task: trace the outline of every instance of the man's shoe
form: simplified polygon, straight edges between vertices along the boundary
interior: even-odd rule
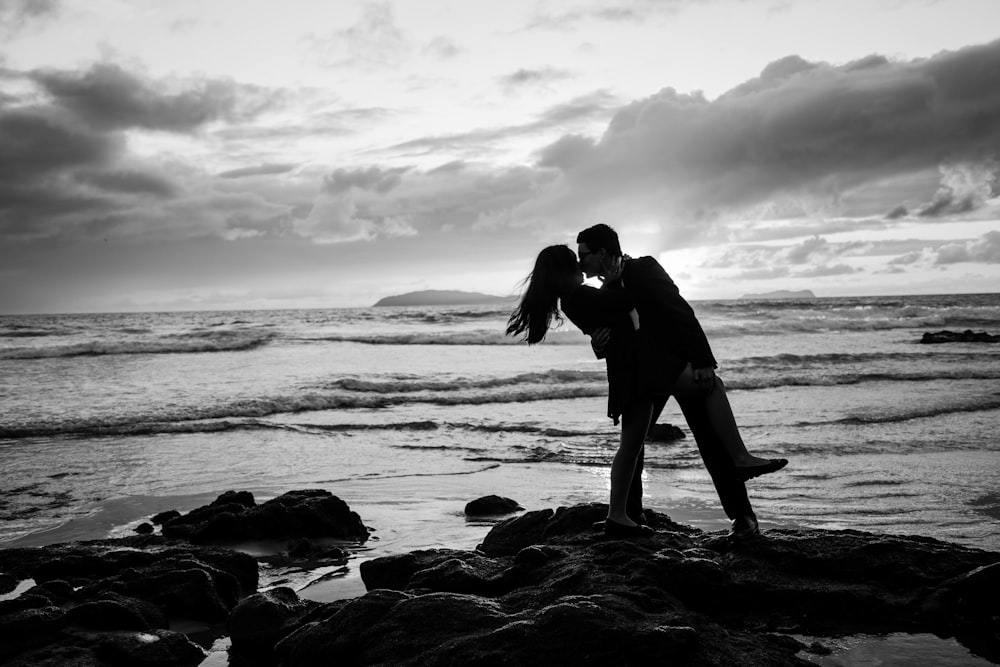
[[[778,459],[770,459],[764,463],[750,466],[736,466],[737,473],[743,481],[747,481],[758,476],[778,471],[787,465],[788,460],[783,458]]]
[[[641,525],[628,526],[609,519],[604,522],[603,532],[606,536],[618,538],[647,537],[656,533],[650,526]]]
[[[758,523],[755,517],[751,515],[747,515],[734,520],[729,534],[729,538],[734,541],[744,541],[761,536]]]

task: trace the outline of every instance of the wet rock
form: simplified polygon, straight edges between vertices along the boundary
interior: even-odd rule
[[[300,599],[291,588],[279,587],[265,592],[257,593],[240,602],[228,618],[227,627],[232,643],[231,653],[246,658],[257,658],[271,655],[275,645],[300,623],[303,617],[320,603]]]
[[[658,532],[652,537],[629,540],[608,538],[591,525],[606,514],[606,506],[594,504],[525,513],[497,524],[476,551],[433,549],[373,559],[360,567],[368,593],[356,599],[314,607],[307,615],[282,625],[285,636],[274,648],[282,665],[338,664],[449,665],[647,664],[650,655],[665,663],[712,665],[748,664],[767,665],[806,664],[796,655],[802,651],[823,652],[823,645],[806,646],[788,633],[818,637],[870,632],[934,632],[943,637],[954,636],[980,655],[989,656],[999,645],[995,596],[1000,554],[918,537],[875,535],[857,531],[767,530],[762,538],[741,544],[673,522],[663,513],[647,513]]]
[[[686,437],[685,432],[680,428],[668,423],[656,423],[649,430],[646,437],[646,442],[672,442]]]
[[[464,511],[467,517],[482,517],[508,514],[525,509],[515,501],[509,498],[493,495],[490,495],[481,497],[466,504]]]
[[[353,512],[344,501],[325,490],[293,490],[257,506],[251,493],[227,491],[210,504],[169,520],[163,525],[162,534],[167,537],[187,540],[198,544],[227,543],[258,539],[323,538],[363,542],[370,534],[357,513]]]
[[[168,511],[161,512],[151,517],[150,522],[155,525],[162,525],[173,519],[181,516],[180,512],[176,510],[166,510]]]
[[[143,535],[147,535],[152,534],[155,530],[153,525],[147,522],[143,522],[137,526],[134,530],[137,534]]]
[[[974,332],[971,330],[966,330],[962,332],[955,332],[947,330],[943,330],[938,332],[925,332],[922,337],[920,342],[926,344],[953,343],[959,342],[992,343],[1000,342],[1000,335],[992,335],[984,331],[980,332]]]
[[[136,536],[115,540],[101,540],[27,549],[0,550],[0,567],[20,579],[32,579],[39,583],[17,598],[0,602],[0,661],[9,660],[14,664],[55,664],[190,665],[199,662],[202,650],[182,636],[166,632],[170,617],[223,623],[239,599],[257,590],[257,561],[248,555],[216,547],[171,544],[160,536]]]
[[[158,666],[180,666],[196,665],[206,656],[206,652],[199,646],[188,639],[185,635],[167,630],[156,630],[151,632],[135,633],[122,632],[101,634],[94,637],[93,652],[103,663],[116,666],[128,667]]]

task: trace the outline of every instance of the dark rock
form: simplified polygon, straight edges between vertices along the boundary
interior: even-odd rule
[[[217,497],[211,504],[213,506],[225,506],[233,504],[239,505],[245,508],[251,508],[257,505],[252,493],[248,491],[237,491],[229,490]]]
[[[254,504],[253,496],[247,492],[228,492],[220,496],[212,503],[170,520],[163,525],[162,534],[167,538],[188,540],[198,544],[225,543],[259,539],[324,538],[364,542],[370,535],[357,513],[353,512],[344,501],[324,490],[298,490],[291,491],[260,505]]]
[[[551,509],[529,511],[519,516],[505,520],[497,524],[486,536],[477,549],[491,556],[514,555],[523,548],[543,542],[543,533],[554,513]]]
[[[282,623],[283,638],[274,649],[282,665],[342,664],[361,665],[547,665],[648,664],[651,655],[664,664],[731,665],[805,665],[798,652],[826,652],[822,642],[807,646],[786,633],[820,637],[860,633],[927,632],[958,639],[981,655],[993,656],[1000,645],[996,627],[999,554],[919,537],[876,535],[855,531],[767,530],[759,540],[741,543],[674,523],[664,513],[648,512],[657,533],[647,539],[609,539],[591,525],[606,514],[606,506],[594,504],[525,513],[498,523],[475,552],[437,548],[373,559],[360,566],[368,593],[356,599],[316,607],[299,619]]]
[[[75,597],[75,593],[72,585],[65,581],[56,579],[47,581],[32,588],[25,594],[35,594],[44,596],[54,604],[59,605],[72,601]]]
[[[163,666],[180,666],[197,665],[206,655],[206,651],[182,634],[166,630],[156,630],[151,632],[135,633],[122,632],[101,634],[95,637],[94,654],[103,662],[111,665],[124,667]]]
[[[525,509],[512,499],[495,495],[489,495],[481,497],[466,504],[464,512],[467,516],[478,517],[508,514]]]
[[[687,434],[680,428],[668,423],[656,423],[649,430],[646,437],[646,442],[671,442],[685,438]]]
[[[960,333],[947,330],[943,330],[938,332],[925,332],[922,337],[920,342],[926,344],[953,343],[958,342],[993,343],[1000,342],[1000,335],[992,335],[984,331],[980,332],[974,332],[971,330],[966,330]]]
[[[33,579],[39,583],[16,599],[0,602],[0,663],[8,659],[14,664],[193,665],[201,660],[201,650],[182,636],[164,632],[171,617],[223,623],[240,598],[256,590],[258,575],[256,559],[228,549],[171,544],[160,536],[134,536],[126,538],[56,545],[41,548],[0,550],[0,567],[22,579]]]
[[[161,512],[151,517],[150,521],[155,525],[163,525],[171,520],[181,516],[180,512],[176,510],[166,510],[168,511]]]
[[[4,594],[13,591],[17,586],[19,582],[18,578],[6,573],[0,572],[0,594]]]
[[[149,625],[141,615],[120,602],[115,600],[99,600],[92,602],[86,602],[71,608],[66,612],[65,619],[67,624],[95,630],[126,630],[143,631],[151,629]]]
[[[243,656],[270,656],[276,643],[285,637],[311,609],[317,607],[320,603],[300,599],[291,588],[279,587],[268,591],[255,594],[241,601],[229,616],[227,626],[232,643],[231,653]]]
[[[137,534],[144,535],[152,534],[155,530],[153,525],[149,523],[143,522],[134,529]]]

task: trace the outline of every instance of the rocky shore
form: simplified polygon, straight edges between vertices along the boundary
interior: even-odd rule
[[[162,513],[144,529],[147,535],[0,552],[0,665],[198,665],[206,657],[206,641],[229,636],[229,665],[619,665],[664,664],[713,665],[806,665],[805,655],[828,652],[823,638],[860,633],[928,633],[955,638],[976,655],[1000,663],[1000,554],[915,536],[885,536],[853,531],[767,530],[761,538],[742,543],[676,523],[663,513],[646,512],[656,535],[628,540],[607,538],[591,526],[606,514],[606,506],[595,504],[521,512],[498,521],[476,550],[435,549],[390,555],[361,563],[359,570],[368,592],[353,599],[322,603],[300,598],[290,587],[259,589],[258,559],[224,545],[250,539],[281,540],[285,546],[273,557],[294,568],[351,561],[345,545],[364,543],[370,533],[358,515],[328,491],[294,491],[257,506],[250,493],[227,492],[211,504],[186,514]],[[468,509],[490,513],[519,511],[514,500],[495,496]]]

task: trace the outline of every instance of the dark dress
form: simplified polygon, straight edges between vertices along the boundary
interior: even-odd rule
[[[647,342],[640,319],[640,330],[636,331],[629,313],[635,306],[632,296],[623,289],[598,289],[582,284],[560,301],[561,310],[571,322],[588,336],[600,327],[609,327],[611,331],[610,341],[597,357],[605,357],[609,389],[608,402],[608,415],[617,425],[626,407],[641,399],[653,399],[658,396],[665,400],[669,392],[661,373],[653,372],[657,365],[648,363],[650,354],[655,352]]]

